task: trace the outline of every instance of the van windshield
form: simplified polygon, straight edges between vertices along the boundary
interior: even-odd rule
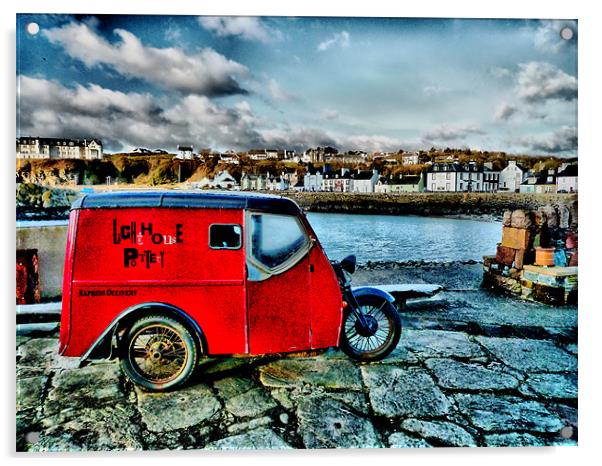
[[[298,218],[294,216],[262,213],[263,214],[252,214],[252,253],[254,258],[261,263],[269,268],[277,268],[299,253],[308,244],[309,240]]]

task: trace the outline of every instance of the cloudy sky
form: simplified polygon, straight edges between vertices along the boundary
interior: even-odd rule
[[[216,150],[276,147],[303,150],[311,146],[330,144],[342,149],[381,151],[458,147],[519,153],[575,156],[577,151],[577,25],[574,21],[329,18],[150,16],[82,16],[26,14],[17,17],[17,136],[101,138],[108,152],[141,147],[175,150],[177,144],[194,144],[195,149],[210,148]],[[570,40],[561,39],[560,30],[568,26],[574,34]]]

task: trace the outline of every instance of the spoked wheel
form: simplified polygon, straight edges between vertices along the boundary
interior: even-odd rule
[[[348,308],[344,313],[340,345],[342,350],[352,358],[363,361],[376,361],[384,358],[396,347],[401,335],[401,321],[397,311],[393,305],[381,297],[373,295],[366,295],[357,297],[360,309],[365,318],[364,326]]]
[[[193,373],[197,363],[199,351],[194,338],[188,329],[176,320],[165,316],[149,316],[136,321],[127,331],[121,347],[121,366],[125,373],[136,383],[150,390],[159,391],[182,385]]]

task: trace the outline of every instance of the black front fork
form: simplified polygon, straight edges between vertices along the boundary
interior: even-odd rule
[[[347,304],[351,311],[360,323],[363,329],[368,327],[368,325],[364,315],[361,310],[361,307],[353,294],[351,287],[349,285],[345,285],[341,287],[341,289],[343,298]]]

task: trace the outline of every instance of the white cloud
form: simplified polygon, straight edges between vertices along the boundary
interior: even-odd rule
[[[330,121],[335,120],[339,118],[339,113],[335,110],[328,109],[324,109],[321,113],[322,118]]]
[[[205,96],[189,95],[167,108],[157,107],[154,96],[147,94],[119,92],[93,85],[70,88],[48,80],[20,76],[18,82],[19,89],[18,112],[18,132],[20,136],[37,135],[49,137],[101,138],[108,150],[118,150],[139,146],[173,148],[183,142],[193,141],[207,147],[245,148],[249,145],[259,144],[264,145],[263,140],[255,128],[257,121],[248,102],[242,101],[230,108],[219,106]]]
[[[577,98],[577,92],[578,86],[577,79],[549,63],[545,62],[530,62],[525,64],[519,64],[519,71],[517,77],[517,91],[520,98],[530,103],[541,102],[550,99],[558,99],[570,101]]]
[[[510,119],[514,115],[515,115],[518,110],[516,106],[503,102],[496,109],[493,117],[497,120],[506,120]]]
[[[167,41],[172,42],[179,42],[182,38],[182,32],[177,26],[173,25],[171,25],[165,29],[164,36]]]
[[[446,124],[443,124],[424,132],[422,136],[425,141],[455,141],[464,139],[470,135],[483,135],[486,133],[476,125],[456,126],[450,126]]]
[[[423,88],[423,92],[426,96],[430,97],[446,93],[450,91],[450,89],[446,87],[439,85],[428,85]]]
[[[382,152],[397,151],[403,146],[402,142],[398,139],[380,135],[356,135],[358,136],[341,137],[339,143],[345,150],[352,149],[360,149],[369,152]]]
[[[492,67],[489,71],[491,75],[498,79],[501,79],[509,77],[513,74],[511,70],[507,68],[501,67]]]
[[[111,67],[124,76],[141,79],[165,88],[185,93],[214,96],[245,93],[235,78],[248,74],[247,68],[239,63],[228,59],[211,48],[206,48],[191,54],[174,47],[166,48],[157,48],[146,46],[133,34],[123,29],[117,29],[113,32],[120,38],[120,42],[114,44],[107,41],[87,24],[70,23],[64,26],[47,30],[43,32],[50,42],[61,45],[69,56],[82,62],[89,68],[105,65]]]
[[[529,149],[530,151],[548,153],[575,153],[578,146],[578,141],[577,128],[572,126],[564,126],[551,133],[547,133],[539,135],[533,135],[519,138],[518,143]]]
[[[204,28],[215,33],[216,35],[224,37],[233,36],[238,36],[244,39],[266,43],[282,39],[282,34],[279,30],[268,28],[258,17],[245,17],[243,16],[235,17],[200,16],[198,19],[199,24]]]
[[[132,92],[128,93],[110,90],[97,85],[69,87],[44,79],[20,76],[18,80],[18,136],[31,136],[89,138],[101,138],[108,151],[127,150],[137,146],[171,149],[182,143],[194,143],[196,147],[243,150],[255,147],[277,147],[304,150],[312,146],[332,145],[344,150],[359,149],[370,151],[396,150],[403,146],[397,139],[379,135],[365,135],[349,136],[332,134],[322,128],[282,126],[278,128],[262,127],[266,123],[255,115],[249,102],[244,100],[234,104],[230,107],[219,105],[206,96],[188,95],[164,108],[157,105],[156,100],[152,95]]]
[[[342,31],[334,34],[331,38],[327,39],[322,42],[318,44],[317,49],[319,51],[325,51],[334,46],[337,45],[341,47],[348,47],[350,44],[350,34],[346,31]]]
[[[275,100],[281,102],[285,102],[297,100],[297,96],[284,90],[280,85],[275,79],[270,79],[265,85],[270,96]]]

